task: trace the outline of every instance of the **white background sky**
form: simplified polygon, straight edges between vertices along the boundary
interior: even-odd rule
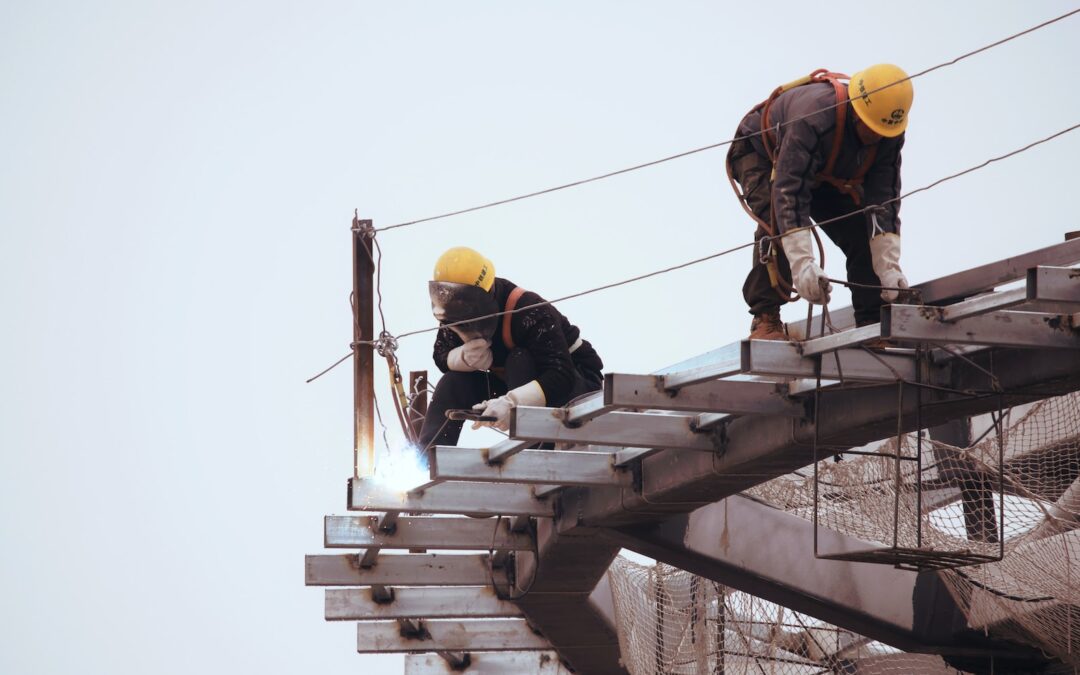
[[[917,71],[1071,9],[1068,2],[749,3],[662,2],[441,3],[115,2],[7,2],[0,5],[0,360],[0,673],[396,673],[401,659],[356,656],[354,625],[322,622],[322,590],[303,587],[303,554],[321,552],[323,514],[343,513],[351,458],[351,374],[347,365],[309,386],[303,380],[346,352],[349,340],[350,219],[354,207],[381,226],[569,181],[729,138],[743,113],[776,86],[822,65],[850,72],[883,60]],[[450,245],[472,245],[494,258],[499,274],[551,298],[744,243],[753,232],[724,179],[721,149],[575,190],[383,235],[385,310],[394,333],[431,325],[425,285],[436,255]],[[916,187],[1079,122],[1080,16],[918,80],[904,160],[904,187]],[[1060,241],[1065,231],[1080,229],[1075,212],[1077,133],[904,202],[904,266],[912,283]],[[750,325],[739,291],[750,254],[732,257],[565,304],[562,308],[598,348],[611,371],[645,372],[742,338]],[[427,335],[401,343],[403,367],[434,369]],[[843,260],[834,250],[826,269],[840,275]]]

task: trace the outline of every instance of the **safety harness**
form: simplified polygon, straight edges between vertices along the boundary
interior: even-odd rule
[[[858,190],[875,159],[877,146],[870,146],[863,161],[851,177],[839,178],[833,174],[842,146],[849,98],[847,87],[841,80],[849,80],[849,76],[822,68],[791,82],[777,87],[766,100],[755,106],[750,112],[761,111],[762,142],[772,165],[771,183],[775,176],[776,161],[779,149],[776,133],[772,128],[769,115],[773,103],[783,93],[800,86],[825,82],[832,84],[836,95],[836,122],[832,146],[823,169],[813,177],[815,181],[828,183],[840,192],[849,195],[856,205],[861,205],[861,198]],[[779,273],[777,251],[774,237],[778,234],[774,223],[765,221],[757,216],[749,206],[733,175],[731,149],[729,149],[726,162],[729,181],[744,209],[769,236],[761,240],[759,254],[761,262],[766,265],[771,285],[786,302],[796,301],[799,297]],[[824,248],[816,229],[812,233],[817,241],[822,268],[824,266]]]

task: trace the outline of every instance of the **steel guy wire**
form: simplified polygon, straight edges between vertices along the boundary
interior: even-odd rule
[[[685,151],[654,160],[583,179],[512,197],[486,203],[437,215],[399,223],[379,228],[375,228],[375,232],[387,231],[473,212],[575,187],[632,172],[728,145],[741,140],[746,140],[763,134],[765,130],[760,131]],[[957,64],[961,61],[1068,18],[1080,12],[1080,7],[1064,14],[1021,31],[910,75],[907,77],[869,91],[865,95],[872,94],[882,90],[923,76],[937,70]],[[787,121],[770,128],[778,129],[795,123],[819,113],[832,110],[853,100],[849,98]]]
[[[399,339],[489,318],[493,318],[550,305],[628,284],[682,269],[725,256],[731,253],[758,245],[756,241],[746,243],[695,259],[650,272],[575,293],[508,311],[501,311],[462,321],[406,332],[395,337]],[[1015,156],[1079,128],[1080,122],[1069,127],[1010,152],[988,159],[977,165],[936,180],[928,185],[917,188],[897,197],[885,201],[879,205],[870,205],[833,218],[824,220],[804,227],[794,228],[771,238],[779,239],[799,231],[821,227],[850,217],[860,213],[866,213],[936,187],[946,182],[979,170],[993,163]],[[346,360],[353,353],[351,352],[342,357],[333,365],[308,380],[310,382],[324,374]],[[376,344],[375,340],[354,343],[355,346]]]
[[[658,270],[550,300],[508,311],[502,311],[466,320],[408,332],[397,335],[398,339],[480,320],[502,316],[557,303],[635,282],[695,265],[744,249],[757,245],[757,242],[748,242],[725,250]],[[885,201],[879,205],[869,205],[843,215],[798,228],[794,228],[773,238],[778,239],[801,230],[809,230],[842,220],[858,214],[867,212],[901,200],[918,193],[926,191],[941,184],[985,167],[993,163],[1016,155],[1063,135],[1080,127],[1080,123],[1005,154],[987,160],[978,165],[939,179],[930,184]]]

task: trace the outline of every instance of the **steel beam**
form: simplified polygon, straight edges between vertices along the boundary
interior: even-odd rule
[[[835,351],[840,349],[857,347],[861,344],[881,338],[880,327],[877,323],[866,326],[843,331],[807,340],[797,344],[802,356],[813,356]]]
[[[739,355],[738,350],[733,344],[721,348],[658,371],[657,374],[665,376],[664,389],[675,389],[728,376],[739,372]]]
[[[418,631],[412,633],[402,630],[396,621],[380,621],[358,623],[357,653],[418,653],[440,651],[535,651],[550,650],[551,646],[544,638],[530,629],[526,621],[519,619],[489,619],[473,621],[441,620],[425,620],[420,622]]]
[[[1061,267],[1039,266],[1028,271],[1027,280],[1027,300],[1037,303],[1042,310],[1070,314],[1080,310],[1080,269]]]
[[[369,568],[361,567],[359,555],[305,555],[305,584],[309,586],[363,586],[367,585],[448,586],[483,586],[491,583],[492,575],[487,554],[468,555],[432,554],[384,555],[379,556],[377,564]],[[505,582],[505,577],[496,571],[496,582]]]
[[[661,375],[631,375],[610,373],[605,376],[603,395],[605,404],[611,407],[676,411],[742,414],[763,414],[800,417],[806,413],[803,405],[788,398],[786,385],[774,382],[735,380],[716,380],[674,389],[666,389],[666,377]]]
[[[1061,316],[1023,312],[1001,311],[967,318],[951,323],[943,321],[943,308],[893,305],[882,310],[881,336],[900,340],[952,344],[978,344],[1005,347],[1051,348],[1080,349],[1080,333],[1073,329],[1071,321]]]
[[[937,581],[936,573],[918,573],[878,564],[817,559],[813,552],[813,524],[803,519],[738,495],[687,514],[676,516],[659,524],[620,528],[606,535],[625,547],[721,583],[907,651],[965,654],[1008,653],[1012,649],[967,628],[962,613]],[[818,528],[819,546],[822,553],[866,549],[870,544],[825,528]]]
[[[601,488],[566,488],[556,497],[560,529],[571,532],[583,526],[615,526],[663,518],[665,513],[686,512],[811,463],[814,423],[773,417],[743,416],[726,421],[719,436],[721,452],[711,453],[661,451],[640,460],[641,490]],[[987,349],[967,355],[971,363],[955,359],[945,372],[930,373],[935,382],[963,392],[991,390],[990,370],[1004,391],[1004,405],[1080,390],[1080,350],[1025,350]],[[908,432],[916,425],[914,388],[907,386],[902,410],[898,405],[898,388],[895,383],[847,389],[826,389],[821,392],[818,458],[825,457],[841,449],[855,447],[896,434],[898,426],[897,413],[902,412],[901,427]],[[998,408],[997,396],[974,396],[930,391],[923,394],[922,426],[930,427],[960,416],[981,414]],[[583,429],[602,421],[602,417]]]
[[[920,292],[921,301],[926,304],[945,305],[992,290],[998,287],[1025,277],[1029,269],[1039,266],[1066,266],[1080,262],[1080,238],[1067,241],[921,283],[912,287]],[[851,306],[829,311],[833,325],[839,329],[846,329],[854,324],[854,315]],[[788,330],[793,339],[802,339],[805,322],[789,323]],[[820,317],[815,315],[814,324],[819,323]]]
[[[572,425],[582,424],[594,418],[616,409],[615,406],[609,405],[605,402],[605,396],[603,391],[597,391],[581,400],[574,403],[566,408],[565,419],[566,423]]]
[[[532,443],[519,441],[515,439],[508,439],[490,447],[487,454],[487,461],[494,463],[502,461],[520,452],[528,447]]]
[[[599,417],[580,427],[567,427],[563,422],[564,411],[557,409],[518,406],[512,411],[510,433],[512,437],[534,441],[545,441],[578,444],[595,444],[634,447],[659,447],[711,451],[717,448],[716,442],[710,433],[697,433],[690,427],[696,416],[671,415],[654,413],[613,412]]]
[[[954,321],[1015,307],[1028,301],[1028,288],[1017,288],[1010,290],[982,295],[951,305],[943,306],[941,315],[943,321]]]
[[[378,528],[379,516],[326,516],[324,520],[324,547],[330,548],[436,549],[443,550],[530,550],[534,547],[528,534],[511,531],[510,520],[501,520],[497,530],[494,521],[464,518],[398,517],[395,531],[387,533]]]
[[[593,452],[580,452],[560,450],[526,450],[499,464],[488,464],[483,449],[461,448],[450,446],[436,446],[431,454],[430,467],[433,480],[448,481],[471,481],[487,483],[517,483],[543,485],[597,485],[630,486],[632,476],[627,472],[614,467],[612,455]]]
[[[819,359],[800,354],[797,344],[782,341],[744,340],[741,344],[741,372],[747,374],[802,378],[816,377],[820,362],[821,377],[825,379],[841,379],[857,381],[888,382],[899,379],[914,380],[916,375],[914,356],[891,353],[871,353],[859,348],[841,349]]]
[[[467,674],[488,675],[499,675],[513,673],[532,675],[568,675],[569,671],[565,670],[560,664],[557,653],[552,651],[536,652],[468,652],[469,665],[463,669],[454,669],[440,656],[433,654],[407,654],[404,658],[404,675],[452,675],[463,672]]]
[[[363,511],[397,511],[411,513],[522,515],[541,517],[551,517],[553,513],[551,502],[538,500],[527,486],[474,483],[449,483],[437,485],[419,494],[395,492],[376,482],[354,479],[349,482],[349,509]]]
[[[326,589],[325,594],[325,619],[329,621],[344,620],[365,621],[422,617],[426,619],[455,618],[502,618],[521,617],[523,612],[512,603],[498,598],[491,586],[481,587],[460,587],[450,588],[438,587],[416,588],[412,587],[394,588],[390,602],[382,602],[373,597],[371,589],[356,588],[342,589]]]

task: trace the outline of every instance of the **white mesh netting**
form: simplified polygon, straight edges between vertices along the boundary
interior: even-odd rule
[[[1080,667],[1080,613],[1075,610],[1080,565],[1080,392],[1006,410],[998,426],[991,415],[972,420],[973,445],[963,448],[932,441],[924,433],[920,463],[875,456],[847,454],[841,461],[826,460],[818,463],[818,525],[864,540],[870,547],[905,547],[955,562],[967,556],[1004,557],[1000,560],[939,571],[972,626],[994,636],[1026,643],[1075,667]],[[832,672],[887,673],[956,673],[940,657],[902,653],[850,632],[666,565],[640,565],[620,557],[610,569],[623,660],[631,673],[780,673],[805,674]],[[743,494],[808,520],[813,518],[815,496],[813,470],[809,468],[757,486]],[[910,433],[899,443],[903,455],[914,458],[918,444]],[[877,452],[896,453],[896,438],[876,444]]]
[[[819,463],[818,524],[879,546],[917,546],[928,552],[995,555],[1001,551],[1000,534],[1004,532],[1004,559],[941,572],[973,627],[1030,644],[1073,665],[1079,666],[1080,617],[1076,609],[1080,536],[1075,529],[1080,522],[1080,394],[1074,393],[1007,410],[998,433],[991,419],[976,419],[973,425],[978,441],[966,449],[923,439],[921,475],[912,461],[897,462],[889,457],[849,456],[838,462],[827,460]],[[745,494],[809,520],[814,507],[814,480],[810,468],[757,486]],[[906,435],[901,445],[905,455],[915,456],[915,436]],[[879,444],[883,452],[895,452],[896,439]],[[1003,470],[999,472],[999,452],[1003,458]]]
[[[664,564],[642,565],[620,556],[613,562],[610,573],[623,664],[632,675],[695,675],[705,673],[721,675],[813,675],[854,672],[878,675],[921,673],[931,675],[961,672],[948,667],[940,657],[902,653],[845,630]]]

